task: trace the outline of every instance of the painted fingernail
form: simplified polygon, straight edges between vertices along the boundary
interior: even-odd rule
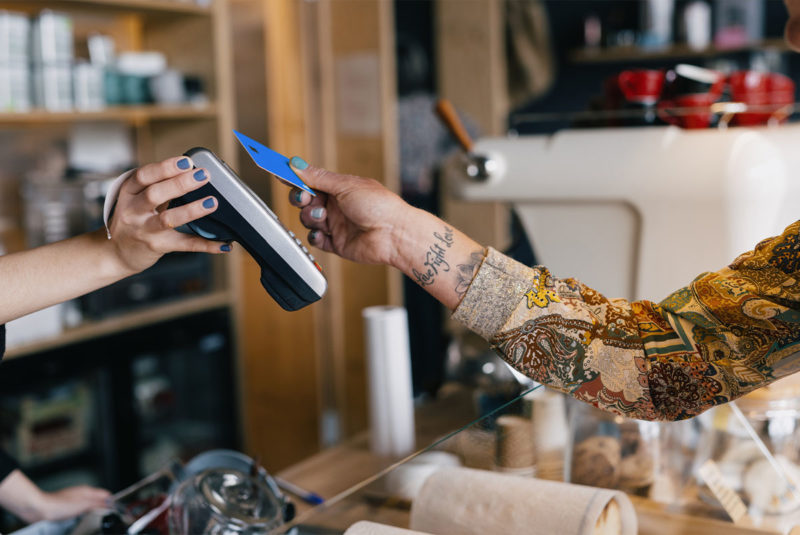
[[[213,208],[215,206],[215,202],[214,198],[209,198],[205,199],[202,204],[204,208],[209,209]]]
[[[231,250],[231,246],[227,244],[220,246],[221,251],[226,252],[230,252]]]
[[[294,195],[295,199],[295,202],[300,203],[302,202],[303,196],[303,191],[299,190],[297,190]]]
[[[196,171],[193,175],[195,180],[197,181],[201,181],[205,180],[206,176],[207,176],[205,170],[201,169]]]
[[[313,209],[312,209],[310,213],[311,217],[318,220],[322,218],[324,214],[324,209],[321,207],[317,207]]]
[[[310,165],[306,161],[301,158],[297,156],[293,156],[290,160],[290,165],[299,170],[305,170]]]
[[[316,241],[320,231],[316,230],[312,231],[311,231],[309,235],[309,241]]]
[[[183,158],[177,162],[177,164],[178,168],[182,170],[186,170],[190,168],[191,164],[188,158]]]

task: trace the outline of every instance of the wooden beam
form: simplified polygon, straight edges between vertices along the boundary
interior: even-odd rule
[[[315,334],[314,306],[290,313],[280,308],[260,285],[260,268],[251,258],[242,255],[239,292],[244,426],[247,453],[259,457],[268,469],[275,470],[313,454],[319,449],[318,379],[316,375],[318,338]],[[299,11],[302,3],[295,0],[235,0],[230,3],[234,14],[234,31],[237,36],[237,72],[239,87],[244,89],[237,104],[239,116],[253,128],[248,134],[256,136],[268,135],[264,138],[273,149],[287,154],[306,154],[309,150],[306,119],[305,90],[305,72],[301,47]],[[288,187],[250,168],[250,182],[259,184],[271,207],[285,225],[300,235],[304,234],[295,209],[288,204]],[[243,171],[250,166],[243,163]]]
[[[322,67],[333,78],[333,113],[336,171],[375,178],[394,191],[399,191],[396,120],[395,111],[396,96],[393,3],[389,0],[325,0],[330,16],[330,65]],[[337,381],[336,389],[344,435],[351,436],[367,427],[368,415],[363,323],[361,312],[366,306],[402,303],[402,281],[399,274],[385,267],[359,265],[344,261],[341,265],[339,281],[341,292],[338,329],[343,333],[341,354],[336,355]]]
[[[506,76],[504,13],[504,0],[436,0],[437,80],[440,96],[449,99],[458,110],[476,123],[484,136],[503,135],[506,131],[509,103]],[[497,203],[460,202],[445,188],[443,212],[447,220],[479,242],[503,250],[509,245],[510,212],[507,206]]]

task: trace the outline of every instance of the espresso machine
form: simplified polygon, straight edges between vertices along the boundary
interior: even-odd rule
[[[539,261],[558,277],[574,277],[609,297],[660,300],[701,273],[720,269],[765,238],[778,234],[800,216],[800,124],[770,127],[687,130],[672,126],[623,128],[570,129],[547,135],[485,138],[477,140],[470,152],[448,160],[445,173],[453,191],[465,200],[509,203],[520,218]]]

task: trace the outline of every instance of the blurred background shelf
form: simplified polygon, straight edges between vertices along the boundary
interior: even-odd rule
[[[589,48],[573,50],[569,55],[570,61],[574,63],[601,63],[655,61],[674,59],[712,58],[714,57],[766,49],[773,49],[781,51],[789,51],[788,47],[783,39],[765,39],[765,40],[742,47],[728,48],[720,48],[713,46],[699,50],[693,49],[685,45],[675,45],[659,50],[647,50],[637,46],[593,49]]]
[[[127,106],[113,107],[96,111],[52,112],[44,110],[34,110],[30,112],[12,113],[0,113],[0,126],[25,124],[30,125],[54,123],[65,123],[99,121],[120,121],[132,123],[139,123],[156,120],[214,119],[218,114],[216,105],[198,106],[187,105],[170,107],[155,105],[145,105],[141,106]]]
[[[210,15],[212,11],[211,5],[203,5],[191,2],[163,0],[23,0],[0,1],[0,5],[11,6],[15,8],[36,9],[48,8],[56,9],[93,8],[113,9],[129,11],[176,14]]]
[[[228,291],[219,291],[206,295],[183,299],[98,321],[88,321],[75,328],[65,330],[60,336],[10,348],[7,352],[3,360],[18,358],[53,349],[63,346],[125,331],[134,328],[146,326],[197,313],[226,307],[231,305],[231,297]]]

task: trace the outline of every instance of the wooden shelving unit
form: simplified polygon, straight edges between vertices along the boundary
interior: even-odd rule
[[[230,33],[227,0],[212,0],[205,5],[185,1],[163,0],[0,0],[0,9],[28,13],[32,16],[44,9],[55,9],[72,17],[77,49],[92,31],[109,35],[117,42],[117,52],[153,50],[164,53],[170,67],[202,80],[208,99],[208,104],[171,106],[148,105],[111,107],[93,112],[52,112],[37,110],[25,113],[0,113],[0,129],[13,132],[15,136],[37,135],[41,132],[68,132],[68,130],[50,127],[77,123],[115,121],[128,124],[132,130],[139,162],[148,163],[179,154],[194,146],[207,146],[233,165],[236,157],[233,134],[234,115]],[[238,254],[214,260],[212,293],[163,304],[98,321],[89,321],[56,337],[10,349],[5,358],[19,358],[66,345],[208,310],[233,306],[233,277]]]
[[[231,297],[228,291],[219,291],[214,293],[179,300],[98,321],[88,321],[75,328],[66,330],[59,336],[11,348],[6,353],[3,360],[19,358],[71,344],[113,334],[135,328],[142,327],[188,315],[231,306]]]
[[[47,8],[68,10],[84,8],[114,10],[125,12],[145,12],[181,14],[208,15],[212,14],[211,6],[186,1],[170,0],[10,0],[2,3],[12,5],[18,9],[23,6],[28,10]]]
[[[179,106],[169,107],[152,105],[140,106],[112,107],[96,111],[78,112],[52,112],[41,110],[34,110],[23,113],[0,113],[0,127],[10,125],[34,125],[56,123],[68,123],[102,121],[118,121],[139,124],[157,120],[174,120],[215,119],[217,115],[217,110],[215,105],[193,106]]]
[[[789,50],[784,40],[776,38],[766,40],[741,47],[731,48],[720,48],[713,46],[699,50],[690,48],[686,45],[676,45],[660,50],[648,50],[637,47],[621,47],[606,49],[581,49],[573,51],[568,58],[575,63],[604,63],[657,61],[675,59],[707,58],[765,49],[775,49],[783,51]]]

